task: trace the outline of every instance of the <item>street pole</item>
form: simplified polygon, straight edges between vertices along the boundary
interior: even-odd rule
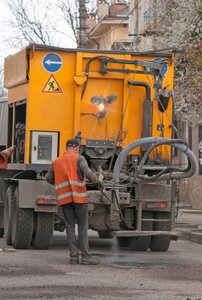
[[[79,40],[79,44],[78,48],[86,48],[86,18],[87,14],[85,4],[85,0],[79,0],[79,13],[80,25]]]

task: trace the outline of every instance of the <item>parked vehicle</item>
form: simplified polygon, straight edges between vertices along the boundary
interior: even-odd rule
[[[47,248],[51,245],[53,230],[63,231],[65,227],[61,209],[57,204],[54,188],[45,181],[45,175],[53,160],[64,152],[66,140],[76,137],[80,143],[80,153],[85,156],[92,170],[104,176],[104,190],[99,190],[94,184],[87,182],[89,202],[89,228],[96,231],[101,238],[116,237],[119,246],[129,245],[132,250],[139,251],[168,251],[171,239],[177,239],[177,233],[174,229],[176,193],[176,179],[193,176],[197,163],[195,157],[183,140],[173,140],[173,116],[174,112],[173,85],[174,53],[170,52],[151,51],[147,53],[70,49],[32,44],[19,52],[5,59],[5,86],[8,90],[7,152],[0,152],[0,175],[3,181],[3,196],[1,202],[1,210],[4,206],[4,228],[6,243],[16,248]],[[188,157],[189,165],[184,171],[172,165],[172,151],[174,147],[185,153]]]

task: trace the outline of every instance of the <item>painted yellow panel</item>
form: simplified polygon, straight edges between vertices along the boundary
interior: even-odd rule
[[[127,53],[106,53],[96,52],[64,51],[56,48],[48,49],[38,49],[30,50],[29,61],[29,75],[27,108],[26,131],[26,163],[29,162],[30,137],[31,131],[51,131],[59,133],[59,155],[64,152],[66,140],[74,137],[81,131],[82,144],[86,144],[86,139],[108,140],[119,141],[117,146],[125,147],[130,143],[143,137],[143,105],[146,98],[146,88],[138,86],[131,86],[128,81],[137,81],[149,83],[151,90],[151,100],[153,104],[152,136],[159,137],[163,134],[157,129],[157,125],[163,122],[164,126],[164,136],[171,139],[171,127],[173,103],[170,96],[168,108],[164,113],[159,112],[156,99],[153,85],[155,83],[151,75],[139,74],[135,71],[143,71],[142,67],[138,67],[131,64],[122,64],[115,61],[107,64],[108,68],[116,69],[120,72],[111,72],[101,73],[101,61],[100,56],[114,57],[114,59],[152,61],[156,56],[147,56],[135,55]],[[111,94],[117,95],[117,100],[110,104],[106,104],[106,115],[102,118],[98,116],[98,107],[91,103],[91,99],[94,95],[107,98]],[[169,85],[168,89],[173,90],[173,56],[167,56],[168,66],[168,70],[164,78],[163,87]],[[47,60],[46,69],[44,66],[44,58],[52,53],[60,57],[61,66],[56,70],[54,68],[54,61]],[[164,147],[160,151],[166,158],[168,150]],[[9,103],[16,101],[15,97],[9,97]],[[140,154],[141,149],[139,148],[132,153]],[[121,71],[128,69],[132,71],[128,74]],[[9,95],[14,95],[10,90]]]
[[[43,66],[43,59],[48,52],[44,51],[35,51],[33,58],[30,59],[30,70],[29,93],[28,120],[27,125],[27,129],[31,131],[33,130],[40,131],[55,131],[61,133],[67,133],[65,134],[61,134],[60,141],[62,145],[65,145],[66,140],[73,135],[74,96],[74,91],[75,83],[73,79],[75,72],[75,53],[70,53],[66,55],[62,52],[59,54],[62,59],[63,64],[61,69],[57,72],[53,73],[48,72]],[[47,83],[55,80],[55,85],[59,88],[59,92],[52,89],[50,85],[50,90],[47,90]],[[62,146],[61,147],[64,152],[64,147]]]

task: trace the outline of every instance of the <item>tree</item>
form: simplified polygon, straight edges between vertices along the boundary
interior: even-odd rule
[[[44,0],[42,3],[38,0],[3,0],[8,12],[7,16],[5,16],[5,24],[10,30],[6,33],[9,38],[7,41],[9,47],[21,48],[25,46],[25,43],[40,43],[50,45],[53,39],[53,36],[51,31],[50,14],[50,0]]]
[[[4,75],[3,77],[4,70],[2,65],[0,63],[0,98],[6,96],[7,94],[7,92],[3,85],[4,84],[3,81]]]
[[[78,44],[77,28],[79,27],[78,4],[78,1],[76,1],[70,4],[70,1],[58,0],[57,2],[57,6],[59,9],[59,15],[60,15],[62,19],[63,17],[65,21],[71,28],[73,33],[74,41],[75,39],[77,46]],[[65,32],[62,33],[65,34]]]
[[[2,0],[8,11],[7,18],[5,15],[5,26],[10,29],[7,33],[7,37],[6,42],[9,47],[21,48],[30,43],[38,43],[47,45],[67,47],[71,44],[75,46],[78,44],[77,31],[79,24],[79,9],[78,0],[73,1],[71,0],[58,0],[54,2],[50,0]],[[91,12],[91,11],[95,10],[95,0],[90,0],[86,5],[87,11]],[[73,43],[69,42],[73,40]]]
[[[175,79],[175,89],[174,87],[176,102],[176,111],[180,114],[182,118],[188,120],[191,124],[194,119],[196,121],[198,116],[202,113],[202,61],[202,23],[201,19],[202,11],[202,4],[200,0],[180,0],[182,1],[174,0],[168,0],[164,1],[162,0],[157,4],[163,8],[163,17],[160,24],[162,29],[161,39],[161,43],[163,42],[165,48],[170,47],[176,47],[180,49],[184,49],[185,53],[182,55],[176,55],[174,81]]]

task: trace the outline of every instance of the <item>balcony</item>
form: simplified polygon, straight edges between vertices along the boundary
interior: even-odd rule
[[[133,49],[133,44],[130,40],[118,39],[119,40],[115,40],[111,47],[112,50],[117,50],[132,51]]]

